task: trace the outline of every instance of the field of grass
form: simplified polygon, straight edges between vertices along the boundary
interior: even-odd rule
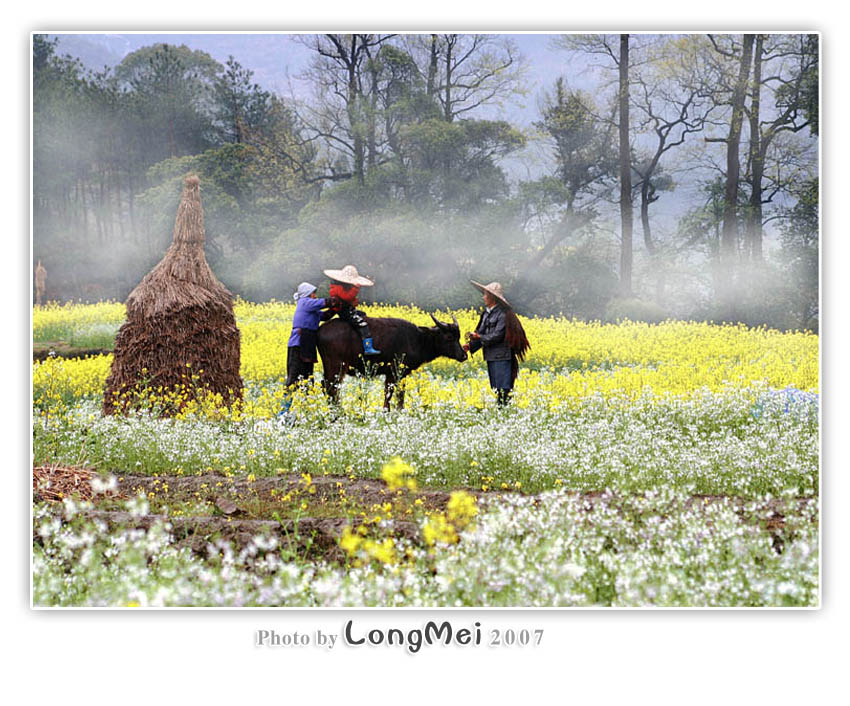
[[[33,453],[36,466],[85,467],[127,492],[129,478],[155,478],[159,484],[122,500],[104,495],[34,505],[34,602],[44,605],[818,605],[818,514],[819,462],[818,336],[691,322],[602,325],[555,319],[522,320],[532,345],[509,409],[497,408],[480,355],[463,363],[439,358],[406,380],[406,409],[383,412],[380,381],[350,378],[343,386],[339,407],[328,404],[318,383],[295,396],[293,424],[278,421],[293,305],[239,302],[235,309],[240,329],[245,400],[228,410],[200,394],[178,418],[159,418],[160,397],[149,393],[129,416],[102,417],[99,410],[111,354],[76,360],[53,358],[33,364]],[[124,314],[120,304],[37,307],[33,316],[33,344],[57,340],[100,341],[107,350]],[[249,543],[233,546],[226,528],[185,527],[191,517],[269,525]],[[395,316],[430,326],[429,314],[406,306],[368,308],[370,316]],[[454,312],[464,332],[475,328],[476,311]],[[317,552],[324,527],[327,521],[332,545]],[[221,495],[238,507],[231,515]]]

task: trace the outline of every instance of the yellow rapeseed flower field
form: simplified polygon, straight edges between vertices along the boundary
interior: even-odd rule
[[[65,304],[60,304],[52,302],[42,306],[33,307],[32,321],[34,341],[56,341],[55,335],[82,326],[98,324],[121,324],[125,319],[125,307],[123,303],[109,301],[92,304],[82,304],[70,302]]]
[[[811,332],[784,332],[744,326],[672,321],[654,325],[630,322],[616,324],[588,323],[559,318],[521,318],[532,347],[517,381],[515,398],[517,406],[526,406],[532,398],[544,398],[554,405],[596,394],[634,398],[648,388],[657,394],[688,395],[705,388],[713,391],[759,384],[780,389],[790,386],[817,393],[819,382],[819,338]],[[241,373],[245,381],[265,385],[257,397],[246,403],[239,413],[251,416],[266,416],[278,410],[283,393],[280,385],[267,385],[284,380],[287,346],[295,304],[279,302],[253,303],[237,300],[235,312],[242,339]],[[405,381],[411,404],[484,407],[492,398],[484,371],[480,353],[464,363],[438,358]],[[34,403],[43,404],[56,400],[101,394],[112,356],[100,356],[82,360],[49,359],[33,366]],[[123,321],[124,305],[108,302],[97,304],[72,304],[35,307],[33,314],[33,337],[41,341],[50,330]],[[418,325],[433,325],[429,313],[410,306],[363,306],[368,315],[404,318]],[[369,390],[367,399],[343,400],[343,406],[380,407],[382,400],[379,388]],[[473,330],[479,315],[475,310],[454,311],[463,333]],[[317,385],[300,402],[315,407],[324,405]],[[433,312],[439,320],[451,321],[451,312]]]

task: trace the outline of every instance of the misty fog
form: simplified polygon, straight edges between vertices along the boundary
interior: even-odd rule
[[[184,175],[198,173],[206,223],[206,257],[219,279],[235,294],[251,300],[285,299],[303,279],[328,288],[322,270],[352,264],[377,284],[361,297],[366,301],[411,303],[429,310],[478,306],[481,298],[468,281],[500,281],[519,314],[597,320],[723,319],[781,328],[818,328],[819,290],[818,37],[790,35],[632,35],[627,38],[631,237],[621,215],[622,143],[617,141],[624,86],[617,79],[623,39],[617,35],[105,35],[87,34],[33,37],[33,268],[40,259],[46,270],[47,300],[123,300],[168,248]],[[739,174],[729,174],[733,142]],[[735,83],[745,63],[747,81]]]

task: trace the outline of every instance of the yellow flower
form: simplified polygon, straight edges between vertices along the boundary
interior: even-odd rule
[[[437,543],[444,543],[449,544],[456,543],[459,539],[457,534],[453,525],[447,521],[446,516],[441,513],[434,513],[429,518],[423,528],[423,536],[426,542],[429,546],[433,546]]]
[[[389,564],[395,563],[396,557],[394,547],[394,540],[391,538],[386,538],[383,542],[379,543],[372,540],[365,540],[363,545],[365,550],[371,558],[378,560],[382,563]]]
[[[363,540],[361,536],[352,532],[349,526],[345,526],[343,529],[342,535],[339,541],[339,544],[342,549],[347,552],[349,556],[353,556]]]
[[[405,487],[411,490],[416,490],[417,486],[415,479],[412,476],[416,473],[413,468],[399,457],[393,457],[388,463],[384,465],[381,472],[381,476],[391,490]]]
[[[412,477],[416,472],[410,465],[401,460],[398,456],[394,456],[381,470],[381,477],[391,490],[395,490],[399,488],[407,488],[411,490],[416,490],[416,480]]]
[[[516,382],[514,401],[518,409],[536,405],[554,411],[580,404],[584,398],[599,395],[607,399],[633,400],[649,390],[657,395],[671,394],[687,399],[705,389],[716,392],[731,387],[744,387],[756,383],[779,389],[790,387],[817,393],[819,384],[819,336],[800,331],[786,332],[735,325],[672,321],[654,325],[627,321],[617,324],[574,321],[560,317],[520,319],[533,346]],[[241,374],[246,383],[259,383],[257,396],[227,408],[220,395],[196,389],[201,379],[186,365],[186,389],[164,390],[155,388],[128,392],[123,399],[156,408],[177,404],[181,405],[180,419],[198,418],[219,421],[274,417],[280,408],[286,364],[286,346],[295,305],[279,302],[253,303],[237,300],[234,309],[241,336]],[[79,398],[100,398],[112,361],[112,354],[72,360],[56,358],[33,362],[33,403],[39,418],[58,418]],[[440,357],[412,374],[404,384],[410,406],[482,409],[494,404],[479,356],[471,364]],[[70,332],[95,326],[118,327],[127,317],[123,303],[104,302],[97,304],[51,304],[33,308],[33,340],[39,342],[48,341],[58,328]],[[362,415],[382,406],[380,385],[343,390],[340,402],[345,413]],[[292,409],[303,418],[326,414],[330,407],[316,379],[293,395]],[[369,305],[367,315],[403,318],[420,325],[431,325],[429,313],[410,306]],[[463,331],[472,330],[478,318],[475,310],[454,312]],[[479,368],[479,376],[458,376],[472,364]],[[326,448],[322,456],[330,468],[334,455]]]
[[[464,491],[455,491],[451,495],[447,505],[447,513],[448,521],[458,529],[463,529],[469,525],[472,520],[478,513],[477,501],[475,497]]]

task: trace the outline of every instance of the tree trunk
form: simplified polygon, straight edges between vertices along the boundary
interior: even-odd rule
[[[759,262],[763,259],[762,246],[763,235],[762,228],[762,183],[764,171],[764,152],[762,148],[760,132],[760,95],[763,43],[763,35],[756,35],[753,59],[753,82],[750,113],[750,152],[751,174],[751,193],[747,219],[748,256],[755,262]]]
[[[622,297],[630,297],[632,293],[632,276],[633,254],[632,238],[633,232],[633,213],[631,191],[631,164],[629,140],[629,34],[620,34],[619,86],[619,144],[620,190],[621,239],[620,293]]]
[[[721,270],[721,287],[720,298],[723,305],[723,316],[732,315],[737,296],[734,281],[735,263],[738,241],[737,214],[737,201],[740,173],[739,155],[741,134],[747,85],[751,62],[754,35],[748,34],[743,36],[743,45],[739,68],[739,72],[733,95],[732,113],[727,141],[726,179],[724,195],[724,209],[720,248]]]
[[[369,67],[371,82],[371,93],[369,102],[370,108],[368,118],[367,168],[371,173],[377,165],[377,128],[376,124],[378,91],[378,74],[376,65],[369,54]]]
[[[452,82],[452,52],[455,35],[451,35],[446,44],[446,57],[445,61],[446,71],[446,80],[444,92],[445,103],[444,108],[444,117],[447,122],[452,122],[452,100],[451,96]]]
[[[641,195],[640,216],[645,246],[650,257],[651,268],[656,279],[655,301],[661,307],[665,307],[666,274],[664,269],[663,254],[653,240],[648,206],[656,200],[648,176],[655,167],[651,167],[641,185]]]
[[[657,249],[652,239],[651,226],[649,216],[649,206],[653,201],[650,191],[651,190],[649,178],[645,177],[641,185],[641,197],[640,216],[644,241],[647,251],[651,256],[655,255]]]
[[[428,71],[426,92],[429,97],[433,97],[435,90],[435,83],[437,71],[438,55],[437,48],[438,34],[431,34],[429,67]]]
[[[168,129],[169,151],[171,157],[176,157],[177,155],[176,141],[174,119],[172,115],[170,115],[168,121]]]
[[[348,111],[350,127],[352,131],[354,151],[353,157],[354,165],[353,171],[356,178],[361,185],[364,183],[364,159],[365,151],[360,118],[359,93],[357,89],[356,56],[357,46],[356,48],[357,35],[352,35],[351,48],[347,67],[348,71]]]

